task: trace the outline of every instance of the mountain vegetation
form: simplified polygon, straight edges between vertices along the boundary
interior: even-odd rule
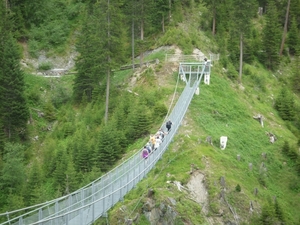
[[[0,211],[5,212],[40,203],[70,193],[97,178],[140,149],[150,137],[165,121],[177,76],[176,65],[164,61],[166,53],[175,53],[173,48],[161,46],[176,46],[185,54],[191,54],[197,47],[207,56],[211,53],[220,53],[219,61],[213,63],[210,86],[201,86],[201,93],[193,99],[182,126],[170,147],[153,171],[121,202],[109,212],[106,218],[101,218],[96,224],[123,224],[125,219],[134,218],[134,224],[155,224],[145,214],[145,204],[148,200],[147,193],[150,187],[154,192],[155,206],[159,207],[171,197],[176,201],[174,208],[177,215],[172,224],[300,224],[299,208],[300,182],[300,89],[299,58],[300,0],[250,0],[246,1],[234,0],[121,0],[43,0],[39,1],[21,0],[2,0],[0,6],[0,187]],[[190,199],[187,193],[179,191],[167,180],[178,181],[185,187],[191,178],[191,165],[204,175],[208,198],[208,213],[204,213],[200,204]],[[59,78],[38,76],[36,71],[46,71],[56,68],[50,60],[41,60],[41,54],[48,58],[67,57],[67,51],[76,50],[75,68]],[[224,135],[229,137],[228,145],[222,152],[218,146],[219,138]],[[36,60],[38,64],[21,66],[24,59]],[[143,62],[157,59],[158,64],[148,67],[143,66]],[[264,126],[260,125],[252,116],[263,115]],[[267,134],[276,136],[274,144],[270,143]],[[213,141],[213,145],[206,143],[208,135]],[[129,65],[127,69],[121,70],[122,65]],[[283,26],[287,20],[287,34]],[[282,42],[284,47],[281,55],[280,50]]]

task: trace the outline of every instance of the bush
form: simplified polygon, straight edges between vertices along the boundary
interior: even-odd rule
[[[237,184],[237,187],[236,185],[235,189],[237,192],[241,192],[241,188],[239,184]]]
[[[40,71],[44,71],[49,70],[53,67],[52,66],[51,62],[41,62],[43,63],[39,64],[38,68]]]
[[[154,114],[153,116],[155,117],[160,116],[158,117],[163,117],[167,114],[168,110],[166,106],[165,105],[161,103],[157,103],[154,107]]]
[[[238,75],[238,71],[236,69],[231,63],[228,63],[227,72],[227,77],[231,79],[232,80],[233,80],[237,79]]]

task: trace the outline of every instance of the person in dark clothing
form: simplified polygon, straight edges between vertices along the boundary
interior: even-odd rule
[[[166,124],[167,132],[169,132],[173,123],[172,124],[171,120],[168,120]]]

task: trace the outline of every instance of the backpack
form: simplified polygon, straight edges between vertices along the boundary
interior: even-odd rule
[[[168,121],[166,124],[167,128],[169,125],[170,127],[172,123],[170,122],[172,121]]]

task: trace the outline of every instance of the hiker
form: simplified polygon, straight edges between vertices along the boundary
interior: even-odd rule
[[[145,159],[147,159],[149,155],[148,151],[145,145],[144,148],[142,152],[142,157]]]
[[[151,146],[153,150],[155,145],[156,140],[155,135],[151,136],[150,134],[150,141],[152,145],[153,146]]]
[[[172,124],[171,120],[168,120],[166,124],[167,132],[169,132],[173,123]]]
[[[162,141],[163,141],[165,133],[164,132],[161,128],[160,128],[157,133],[157,134],[160,138]]]
[[[162,142],[162,141],[158,135],[156,138],[154,149],[154,150],[158,150],[157,149]]]
[[[146,147],[148,151],[149,155],[151,153],[152,149],[151,145],[152,145],[150,141],[146,144]]]

